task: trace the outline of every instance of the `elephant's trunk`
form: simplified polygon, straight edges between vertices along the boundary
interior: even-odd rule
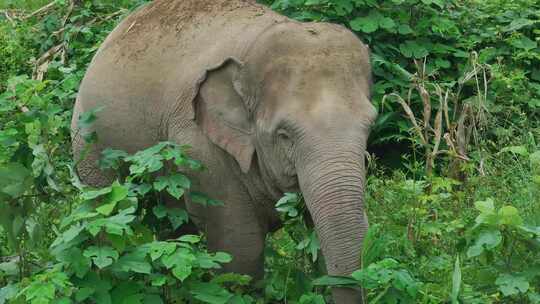
[[[361,267],[361,250],[363,237],[368,227],[368,222],[364,215],[363,199],[365,172],[364,160],[365,142],[353,143],[349,141],[336,141],[331,143],[325,142],[322,148],[318,145],[309,145],[305,153],[299,153],[304,156],[297,161],[299,182],[310,213],[314,221],[316,230],[320,239],[323,254],[325,258],[327,270],[329,275],[347,276]],[[333,289],[334,299],[337,304],[361,303],[361,292],[357,290],[342,288]]]

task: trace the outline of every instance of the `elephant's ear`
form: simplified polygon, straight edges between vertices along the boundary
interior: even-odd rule
[[[229,58],[220,65],[207,71],[199,82],[199,91],[194,101],[195,119],[197,123],[212,142],[226,151],[235,158],[244,174],[248,172],[251,164],[255,149],[252,140],[252,126],[247,108],[243,98],[236,78],[243,65],[235,59]]]

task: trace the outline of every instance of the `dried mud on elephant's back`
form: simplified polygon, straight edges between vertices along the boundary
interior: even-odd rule
[[[135,29],[130,30],[133,36],[137,36],[148,27],[153,28],[153,25],[157,25],[163,28],[167,28],[174,27],[181,30],[182,25],[201,22],[212,22],[212,18],[224,13],[248,6],[255,7],[260,6],[253,0],[161,0],[157,0],[148,5],[148,6],[132,16],[132,21],[140,25]],[[204,18],[196,18],[199,16],[204,16]]]
[[[117,50],[119,57],[129,56],[134,62],[152,45],[158,45],[162,39],[169,39],[164,45],[171,44],[171,47],[182,40],[182,34],[190,30],[210,23],[228,13],[230,21],[235,18],[235,11],[248,8],[251,12],[247,15],[256,16],[263,15],[265,11],[264,7],[252,0],[157,0],[142,7],[137,11],[128,16],[116,33],[112,35],[108,47],[116,45],[121,47]],[[176,39],[163,38],[176,35]]]

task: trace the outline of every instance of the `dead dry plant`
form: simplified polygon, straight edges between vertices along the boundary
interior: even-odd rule
[[[477,141],[481,129],[487,125],[487,115],[486,98],[489,79],[489,66],[479,63],[477,53],[471,53],[468,71],[454,83],[450,84],[437,81],[435,75],[426,75],[426,58],[422,61],[414,60],[417,72],[411,76],[411,86],[405,98],[394,92],[383,97],[383,103],[392,96],[400,104],[412,126],[412,131],[414,138],[424,150],[425,160],[425,172],[427,176],[432,176],[436,159],[441,156],[445,155],[450,158],[450,176],[461,180],[465,178],[461,173],[461,165],[470,160],[468,156],[469,148],[472,141]],[[415,111],[416,107],[411,106],[418,96],[422,103],[421,108]],[[468,95],[473,97],[464,98],[463,91],[467,87]]]

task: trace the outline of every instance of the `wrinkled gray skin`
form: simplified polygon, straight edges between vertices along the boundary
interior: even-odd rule
[[[224,202],[224,207],[204,207],[192,203],[187,194],[182,202],[173,202],[186,208],[200,230],[207,232],[210,249],[227,251],[235,257],[224,269],[261,278],[263,273],[263,251],[265,235],[280,226],[273,205],[286,192],[302,190],[320,240],[328,272],[332,275],[347,275],[359,268],[362,239],[368,226],[363,207],[363,186],[365,177],[364,156],[369,129],[377,114],[369,99],[370,71],[367,48],[348,29],[328,23],[298,23],[248,0],[158,0],[137,11],[121,23],[105,41],[93,60],[81,85],[73,118],[74,150],[76,159],[82,154],[84,132],[97,131],[99,142],[77,169],[83,182],[96,186],[112,182],[109,174],[98,170],[95,164],[101,150],[106,147],[134,152],[167,140],[192,146],[191,156],[202,161],[209,169],[203,172],[184,172],[195,181],[194,188]],[[104,105],[92,130],[77,130],[76,123],[79,114]],[[334,299],[337,304],[361,303],[360,290],[334,289]]]

